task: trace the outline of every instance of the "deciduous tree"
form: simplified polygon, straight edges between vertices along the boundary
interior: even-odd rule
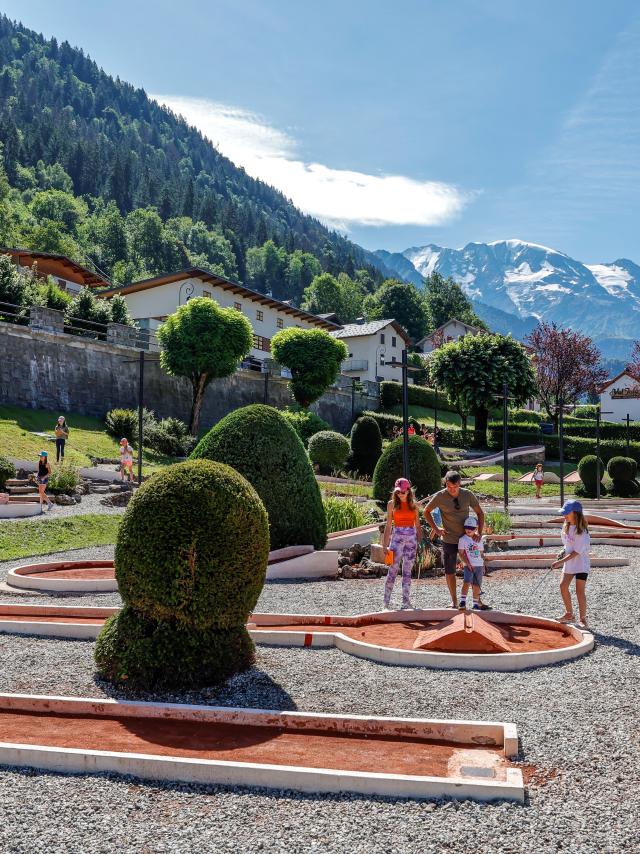
[[[295,399],[301,406],[306,408],[321,396],[335,380],[340,370],[341,362],[347,358],[348,352],[345,343],[321,329],[305,329],[289,328],[278,332],[273,338],[271,344],[272,353],[277,362],[288,368],[292,373],[291,388]]]
[[[414,343],[424,337],[427,327],[427,315],[424,302],[421,296],[413,285],[400,282],[394,279],[390,279],[385,281],[375,293],[367,297],[364,302],[364,310],[368,318],[373,320],[384,319],[394,319],[408,332]]]

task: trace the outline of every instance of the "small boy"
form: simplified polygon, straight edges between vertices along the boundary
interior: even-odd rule
[[[477,522],[475,518],[469,516],[464,523],[465,534],[459,539],[458,548],[459,555],[464,565],[464,576],[460,602],[458,607],[462,610],[466,609],[466,598],[470,585],[472,586],[473,606],[474,610],[489,610],[488,606],[481,601],[481,588],[485,562],[483,542],[474,540],[477,529]]]

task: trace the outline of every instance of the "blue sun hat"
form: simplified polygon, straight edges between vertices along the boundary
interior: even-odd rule
[[[44,450],[39,451],[39,455],[40,457],[45,456],[43,457],[48,457],[48,452]]]
[[[559,515],[566,516],[572,512],[583,512],[583,507],[580,501],[574,500],[567,500],[562,507],[558,512]]]

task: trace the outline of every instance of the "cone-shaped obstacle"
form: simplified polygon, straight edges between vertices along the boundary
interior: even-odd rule
[[[488,622],[477,614],[461,612],[447,621],[439,628],[430,629],[419,634],[414,643],[414,649],[464,653],[507,653],[511,651],[508,645],[497,626]]]

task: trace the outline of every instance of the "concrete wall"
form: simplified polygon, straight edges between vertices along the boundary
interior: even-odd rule
[[[0,402],[23,407],[80,413],[100,417],[114,407],[133,408],[137,406],[139,363],[139,351],[111,343],[0,323]],[[265,400],[265,375],[251,371],[239,371],[230,377],[213,381],[207,389],[201,417],[201,428],[208,428],[233,409]],[[174,416],[188,421],[192,395],[188,380],[168,377],[155,360],[145,363],[144,405],[161,417]],[[345,432],[351,427],[351,391],[347,389],[332,389],[312,408],[336,429]],[[270,376],[267,381],[268,403],[281,409],[292,402],[287,380]],[[378,407],[377,397],[355,394],[356,412]],[[149,359],[157,358],[157,354],[150,354]]]

